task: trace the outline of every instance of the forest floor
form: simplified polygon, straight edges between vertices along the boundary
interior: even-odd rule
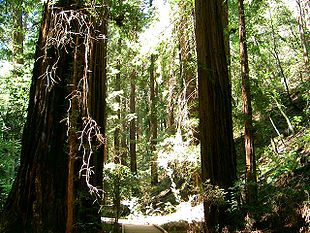
[[[184,221],[189,223],[196,222],[202,222],[203,220],[203,206],[202,204],[195,206],[191,206],[191,202],[182,202],[176,207],[176,211],[173,213],[165,215],[160,216],[154,215],[149,216],[143,215],[130,215],[128,218],[124,219],[119,219],[119,223],[124,224],[145,225],[154,224],[159,225],[163,225],[172,222],[177,222]],[[104,218],[103,216],[102,220],[103,222],[107,222],[111,220],[110,218]]]

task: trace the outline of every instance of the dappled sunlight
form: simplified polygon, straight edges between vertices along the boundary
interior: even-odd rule
[[[152,215],[148,216],[142,214],[136,215],[129,215],[128,218],[119,220],[119,223],[126,224],[131,224],[144,225],[153,224],[162,225],[171,222],[185,221],[189,223],[196,222],[202,222],[203,220],[203,206],[204,205],[200,204],[196,206],[192,206],[191,201],[187,201],[189,202],[183,202],[179,204],[176,208],[176,211],[173,213],[161,216]],[[112,219],[106,218],[102,218],[102,221],[108,221]]]

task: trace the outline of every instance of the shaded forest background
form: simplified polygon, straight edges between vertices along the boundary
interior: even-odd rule
[[[217,206],[226,206],[226,190],[210,184],[202,184],[199,120],[198,81],[195,27],[195,3],[190,0],[181,1],[175,0],[146,2],[138,0],[129,1],[109,0],[106,12],[100,12],[108,23],[108,33],[101,36],[106,42],[106,97],[101,106],[91,106],[89,111],[96,116],[93,109],[105,109],[105,127],[103,157],[103,192],[99,194],[100,216],[119,218],[129,216],[134,217],[142,215],[166,215],[175,212],[181,204],[188,203],[195,207],[207,200]],[[244,11],[249,73],[250,97],[252,105],[252,117],[255,158],[255,179],[246,180],[246,152],[244,148],[244,124],[248,117],[244,114],[242,84],[242,72],[240,67],[239,42],[240,10],[236,1],[227,1],[228,21],[224,26],[225,46],[232,93],[232,112],[234,145],[236,150],[237,179],[229,191],[228,213],[234,217],[229,220],[233,230],[272,230],[276,232],[309,232],[310,222],[310,170],[309,158],[310,142],[309,119],[309,2],[303,0],[289,1],[274,0],[270,1],[254,1],[244,1]],[[1,15],[0,20],[0,139],[0,209],[4,208],[20,164],[22,133],[26,119],[35,53],[44,7],[42,2],[34,0],[6,0],[0,2]],[[163,225],[170,232],[199,232],[201,225],[196,222],[187,223],[182,221]],[[257,188],[254,201],[249,201],[248,186],[252,184]],[[82,221],[78,229],[91,230],[91,226]],[[51,76],[50,82],[58,83],[57,77]],[[67,53],[75,53],[75,49],[61,53],[60,57]],[[80,214],[84,217],[83,208],[88,209],[81,204]],[[72,97],[72,109],[78,105]],[[102,23],[98,22],[96,30],[100,31]],[[91,11],[90,15],[100,13]],[[54,66],[49,70],[52,75]],[[88,222],[97,222],[90,218]],[[61,121],[68,116],[63,115]]]

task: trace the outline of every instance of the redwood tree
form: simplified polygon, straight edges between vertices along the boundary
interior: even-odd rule
[[[20,167],[0,220],[0,232],[29,232],[33,233],[54,232],[68,232],[75,231],[72,227],[79,217],[85,217],[76,210],[73,204],[84,205],[80,202],[72,202],[80,199],[75,189],[82,188],[98,194],[101,187],[101,176],[103,153],[103,148],[93,152],[93,148],[101,148],[104,142],[105,116],[105,65],[106,43],[105,37],[107,28],[105,7],[97,8],[96,17],[77,1],[59,1],[56,6],[49,2],[45,4],[45,9],[36,51],[28,112],[23,134]],[[95,166],[96,178],[90,178],[91,166]],[[91,156],[92,164],[84,163]],[[101,105],[100,110],[96,109]]]
[[[244,140],[245,150],[246,172],[246,199],[247,203],[255,202],[257,192],[256,187],[256,167],[254,149],[253,125],[252,120],[251,92],[249,74],[249,70],[247,50],[245,21],[244,8],[243,0],[238,0],[239,22],[240,58],[242,84],[243,113],[245,118],[244,121]]]
[[[215,185],[227,191],[232,186],[236,176],[236,167],[234,145],[232,130],[231,93],[231,89],[226,58],[224,36],[224,29],[222,21],[223,12],[222,5],[222,1],[216,0],[211,0],[207,1],[201,0],[195,0],[196,20],[196,37],[198,65],[198,88],[199,102],[200,124],[201,156],[202,164],[202,177],[205,184],[208,180],[211,185]],[[218,206],[210,199],[205,199],[204,204],[204,208],[206,227],[206,232],[214,232],[217,226],[221,228],[228,225],[227,206]]]

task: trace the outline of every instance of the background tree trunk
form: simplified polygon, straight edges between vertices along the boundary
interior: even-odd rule
[[[157,104],[156,103],[156,97],[155,92],[156,94],[155,87],[155,55],[151,55],[150,76],[150,101],[151,105],[150,114],[150,133],[151,153],[151,184],[156,185],[158,184],[158,174],[157,157],[156,153],[157,135],[157,125],[156,108]]]
[[[202,167],[202,175],[203,183],[209,180],[212,185],[216,185],[228,191],[228,188],[232,186],[236,176],[236,167],[234,145],[232,130],[231,89],[228,74],[222,21],[217,19],[222,19],[222,2],[218,0],[212,0],[208,1],[200,0],[195,0],[196,16],[196,35],[198,66],[198,80],[199,102],[200,124],[201,153]],[[204,200],[204,206],[206,229],[207,232],[215,232],[215,228],[219,224],[220,228],[228,224],[226,208],[215,206],[212,200]]]
[[[13,38],[12,36],[13,49],[12,53],[13,57],[13,62],[16,64],[22,64],[24,63],[23,54],[24,31],[23,22],[23,0],[18,1],[14,2],[13,17]]]
[[[136,121],[134,117],[133,117],[130,122],[130,166],[131,172],[136,173],[137,171],[137,167],[136,148]],[[131,82],[130,87],[131,85],[130,100],[130,112],[131,114],[135,114],[136,112],[136,87],[135,83],[136,79],[136,71],[135,69],[132,73],[131,78]]]
[[[309,10],[310,3],[306,1],[305,0],[305,4],[303,0],[296,0],[296,1],[298,8],[299,13],[298,20],[298,26],[300,37],[301,46],[303,51],[304,67],[305,67],[306,75],[309,74],[309,65],[308,67],[309,62],[308,49],[309,48],[308,45],[309,41],[305,32],[307,29],[307,24],[305,23],[309,18],[308,12]],[[307,20],[307,16],[308,14],[308,18]]]
[[[240,58],[241,69],[242,87],[243,110],[244,118],[244,134],[246,170],[246,202],[249,204],[255,202],[257,194],[256,177],[256,166],[254,148],[254,142],[253,127],[252,118],[251,95],[251,85],[249,75],[248,57],[247,53],[246,32],[244,8],[243,0],[238,0],[239,22]]]
[[[117,123],[116,127],[114,131],[114,163],[121,163],[120,143],[120,133],[121,109],[121,101],[120,97],[121,83],[121,77],[120,68],[121,70],[120,58],[118,58],[116,66],[116,68],[118,71],[116,75],[115,87],[115,91],[118,92],[116,98],[117,108]],[[121,39],[119,39],[118,44],[118,49],[120,55],[121,53]]]

